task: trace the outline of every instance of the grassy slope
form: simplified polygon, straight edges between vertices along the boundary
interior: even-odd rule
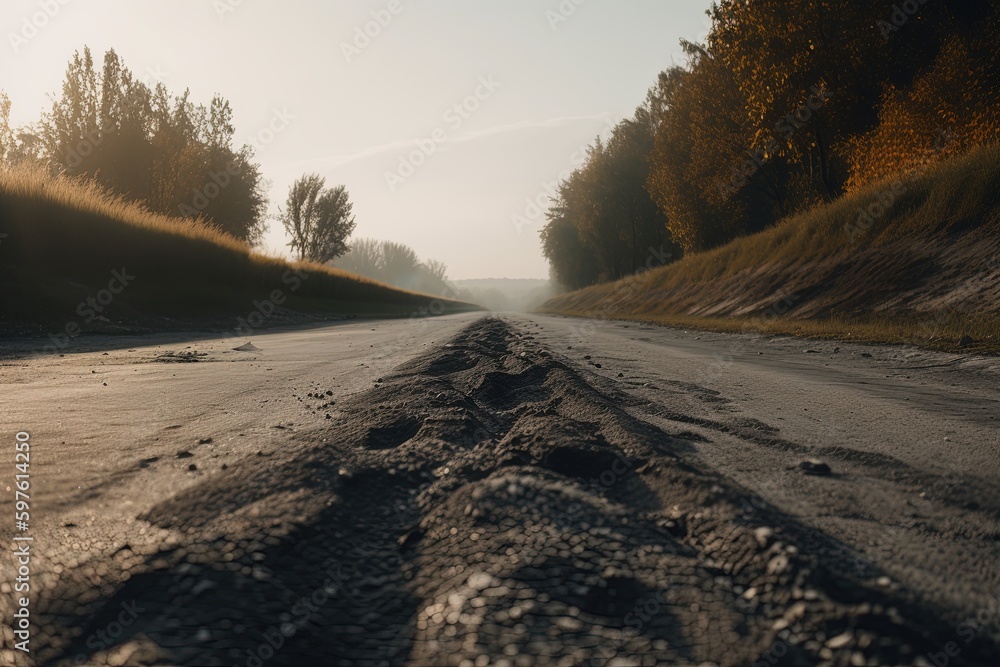
[[[991,146],[917,174],[891,179],[785,221],[769,230],[637,276],[559,296],[544,304],[542,311],[578,316],[634,319],[697,328],[725,330],[752,330],[953,347],[964,336],[974,337],[978,349],[1000,351],[1000,147]],[[868,218],[860,217],[867,208],[875,214]]]
[[[75,321],[85,329],[115,330],[117,322],[128,328],[173,328],[197,322],[217,323],[220,327],[236,326],[236,318],[250,313],[278,289],[285,304],[267,323],[274,324],[288,318],[287,309],[318,315],[408,315],[432,308],[434,313],[473,309],[468,305],[401,290],[337,270],[312,264],[293,264],[254,253],[242,244],[196,222],[152,214],[142,207],[107,195],[96,186],[25,171],[0,171],[0,235],[0,291],[0,330],[10,332],[45,331]],[[106,288],[114,270],[124,269],[135,278],[107,308],[108,322],[95,320],[89,324],[76,313],[80,302]]]

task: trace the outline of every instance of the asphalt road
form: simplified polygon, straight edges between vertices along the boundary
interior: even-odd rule
[[[1000,632],[1000,360],[879,346],[680,331],[644,325],[517,315],[488,320],[472,313],[427,320],[360,322],[256,335],[251,352],[232,349],[246,342],[201,334],[79,339],[63,356],[30,357],[30,342],[0,341],[0,412],[6,453],[0,535],[14,531],[14,433],[31,433],[31,655],[12,650],[13,629],[5,626],[0,664],[385,665],[904,664],[996,664]],[[10,624],[16,607],[14,558],[0,557],[0,614]]]

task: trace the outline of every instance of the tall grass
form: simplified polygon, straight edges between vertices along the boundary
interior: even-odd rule
[[[948,335],[960,338],[972,333],[1000,342],[1000,145],[992,144],[922,172],[913,172],[886,179],[838,200],[782,221],[775,227],[706,252],[692,254],[679,261],[644,274],[558,296],[543,306],[543,311],[589,317],[618,317],[731,330],[759,321],[784,294],[801,297],[781,317],[769,317],[766,330],[796,333],[845,335],[860,332],[871,340],[899,341]],[[937,305],[945,302],[936,293],[948,295],[948,307]]]
[[[36,169],[0,170],[0,234],[0,279],[5,284],[4,291],[17,290],[16,299],[5,293],[4,319],[24,318],[24,311],[47,304],[53,290],[72,285],[98,286],[107,280],[111,271],[125,268],[137,278],[125,299],[146,313],[171,315],[202,314],[220,309],[246,310],[248,298],[265,298],[274,290],[281,289],[298,300],[309,299],[337,305],[351,313],[373,306],[398,307],[402,313],[431,305],[433,297],[391,287],[329,267],[305,263],[291,263],[255,252],[235,239],[197,221],[154,214],[141,205],[110,194],[91,181],[56,178]],[[463,309],[468,305],[437,300],[442,309]],[[289,281],[290,270],[302,279]]]

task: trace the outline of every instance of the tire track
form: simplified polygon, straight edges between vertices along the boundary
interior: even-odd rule
[[[275,457],[252,457],[138,517],[146,532],[135,535],[116,569],[85,562],[65,569],[41,600],[43,664],[70,664],[81,654],[92,664],[329,665],[744,665],[778,655],[786,665],[906,665],[954,640],[954,630],[904,590],[877,586],[878,571],[857,575],[855,554],[832,538],[779,512],[693,460],[690,443],[636,417],[527,335],[497,318],[474,323],[448,343],[401,366],[375,388],[344,402],[330,426],[302,433]],[[95,651],[88,641],[130,600],[145,610],[114,642]],[[953,665],[990,664],[1000,647],[983,637],[951,661]]]

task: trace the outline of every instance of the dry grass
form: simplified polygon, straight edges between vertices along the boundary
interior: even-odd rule
[[[412,314],[435,303],[445,310],[464,310],[469,306],[395,288],[328,267],[305,263],[294,264],[252,251],[242,243],[199,222],[154,214],[140,205],[109,194],[92,182],[55,178],[32,170],[0,170],[0,234],[0,278],[6,286],[0,295],[4,323],[57,322],[74,314],[64,312],[84,295],[107,284],[111,271],[124,267],[137,278],[120,299],[134,312],[173,318],[246,313],[254,300],[265,299],[275,290],[282,290],[291,308],[328,314]],[[298,281],[289,280],[290,270],[305,278]]]
[[[924,172],[888,179],[852,195],[788,219],[769,230],[637,276],[555,297],[544,306],[543,311],[577,316],[645,320],[681,326],[734,330],[752,328],[777,333],[858,338],[876,342],[903,342],[949,347],[968,335],[978,340],[980,349],[1000,349],[1000,147],[990,145]],[[880,201],[885,208],[859,224],[861,212]]]

